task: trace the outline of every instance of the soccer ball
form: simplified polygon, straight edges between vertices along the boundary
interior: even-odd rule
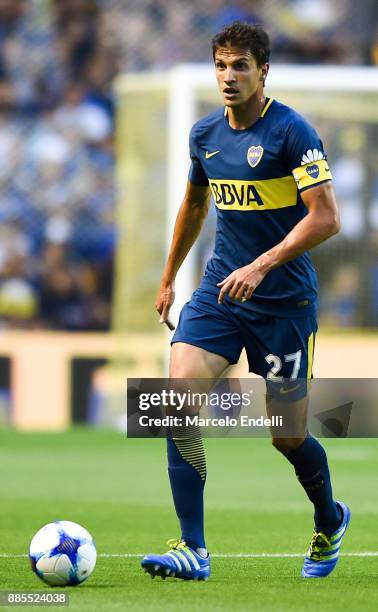
[[[55,521],[44,526],[35,534],[30,544],[29,555],[32,568],[36,575],[49,585],[58,586],[76,585],[87,579],[93,571],[96,563],[96,548],[92,537],[88,531],[76,523],[69,521]]]

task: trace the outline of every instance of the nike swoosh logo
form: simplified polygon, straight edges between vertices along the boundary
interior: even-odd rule
[[[325,171],[330,171],[329,167],[325,167]]]
[[[294,391],[300,387],[300,384],[297,384],[296,386],[289,389],[286,389],[283,387],[280,388],[280,394],[285,394],[290,393]]]
[[[206,151],[205,156],[206,159],[209,159],[219,153],[221,152],[218,149],[217,151],[209,153],[210,152]]]

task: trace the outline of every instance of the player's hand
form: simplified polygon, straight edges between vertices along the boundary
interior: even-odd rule
[[[226,295],[228,295],[230,299],[244,302],[250,299],[254,291],[264,278],[267,273],[261,269],[260,261],[256,260],[254,262],[234,271],[221,282],[216,285],[221,288],[218,298],[218,303],[220,304],[224,302]]]
[[[156,309],[160,315],[160,320],[158,321],[162,324],[166,324],[171,331],[172,331],[176,328],[169,319],[169,312],[175,298],[174,283],[169,283],[162,281],[156,300],[155,305]]]

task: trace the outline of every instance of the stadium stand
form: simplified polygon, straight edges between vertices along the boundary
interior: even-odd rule
[[[82,330],[107,330],[110,324],[113,258],[116,242],[114,168],[114,103],[111,81],[118,72],[164,69],[178,62],[209,61],[208,37],[225,23],[237,18],[265,25],[274,39],[273,56],[275,62],[330,63],[377,63],[377,29],[373,19],[376,3],[365,0],[363,12],[350,0],[294,0],[278,1],[170,0],[0,0],[0,175],[0,328]],[[356,251],[363,231],[361,192],[363,173],[360,150],[364,136],[362,127],[340,125],[332,140],[333,169],[345,218],[343,239]],[[324,305],[325,316],[341,325],[351,326],[360,321],[356,296],[358,265],[351,260],[346,268],[335,269],[327,281],[329,290]],[[378,243],[378,180],[375,176],[372,195],[373,242]],[[371,304],[377,304],[377,265],[371,267]],[[374,312],[371,316],[378,322],[378,311]]]

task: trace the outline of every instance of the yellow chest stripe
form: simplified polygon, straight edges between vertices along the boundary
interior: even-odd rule
[[[209,178],[209,183],[214,199],[215,204],[219,209],[226,210],[238,210],[243,211],[264,210],[284,208],[297,205],[297,186],[292,175],[286,177],[262,180],[251,181]]]

